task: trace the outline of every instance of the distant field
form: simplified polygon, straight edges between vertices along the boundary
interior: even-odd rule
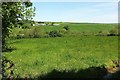
[[[88,33],[97,33],[101,31],[106,32],[108,32],[118,26],[116,25],[118,24],[102,24],[92,23],[94,24],[90,23],[76,23],[78,24],[74,23],[64,23],[64,24],[57,26],[50,26],[52,27],[48,26],[42,27],[45,33],[46,32],[52,30],[59,30],[64,29],[62,28],[66,25],[68,25],[70,29],[70,31],[74,33],[74,32],[77,33],[83,33],[81,32]]]
[[[36,31],[34,32],[36,32],[41,36],[45,36],[46,34],[46,32],[55,31],[55,30],[58,31],[65,32],[63,27],[67,25],[69,27],[69,31],[67,32],[66,36],[70,36],[74,34],[75,36],[77,34],[78,35],[82,34],[93,35],[99,34],[101,31],[101,33],[106,35],[107,34],[112,30],[117,29],[118,25],[116,24],[105,24],[91,23],[63,23],[57,26],[38,26],[30,27],[31,30],[34,30],[32,29],[36,28]],[[33,32],[34,31],[30,31],[29,30],[28,28],[28,32],[26,29],[14,28],[13,31],[12,35],[23,34],[27,35]]]
[[[106,31],[112,30],[114,27],[117,27],[117,24],[101,24],[93,23],[95,24],[89,23],[85,23],[81,24],[83,23],[79,24],[72,23],[67,25],[71,26],[70,27],[72,32],[93,32]]]
[[[77,70],[84,69],[91,67],[97,67],[103,65],[108,65],[108,66],[112,65],[111,61],[113,60],[117,60],[118,56],[117,51],[118,53],[118,38],[116,37],[110,37],[102,36],[104,37],[96,36],[98,37],[92,36],[79,36],[75,37],[70,37],[52,38],[28,39],[24,39],[12,40],[10,44],[16,48],[16,50],[9,52],[4,53],[5,56],[15,64],[14,70],[15,69],[17,69],[13,72],[23,78],[31,76],[32,77],[39,75],[45,74],[53,70],[54,69],[61,71],[64,70],[69,70],[73,69]]]

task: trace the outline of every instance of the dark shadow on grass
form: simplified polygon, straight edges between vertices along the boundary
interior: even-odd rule
[[[77,71],[73,70],[67,71],[66,70],[62,71],[55,70],[55,69],[48,73],[40,76],[36,76],[36,78],[34,78],[39,80],[40,79],[44,80],[45,79],[52,79],[50,78],[54,79],[58,78],[56,79],[81,79],[82,78],[86,79],[89,78],[87,79],[92,78],[98,78],[103,79],[103,77],[107,74],[107,70],[103,67],[91,67],[89,68]]]
[[[70,79],[77,80],[120,80],[119,76],[117,75],[120,75],[120,71],[116,73],[115,72],[112,76],[112,79],[111,77],[105,78],[104,77],[108,74],[107,69],[103,66],[101,67],[91,67],[86,69],[78,70],[79,71],[72,70],[66,71],[68,70],[59,71],[55,69],[50,72],[43,75],[40,75],[33,78],[26,78],[28,77],[24,78],[14,78],[12,79],[13,78],[3,79],[4,80],[72,80]]]

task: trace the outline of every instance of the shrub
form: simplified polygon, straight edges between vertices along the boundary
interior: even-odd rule
[[[19,34],[15,37],[18,39],[24,38],[24,34]]]
[[[64,34],[68,32],[64,29],[60,29],[62,30],[59,30],[59,32]]]
[[[109,32],[107,31],[100,31],[95,35],[98,36],[105,36],[109,34]]]
[[[65,30],[69,30],[69,26],[65,26],[63,27]]]
[[[33,27],[35,28],[27,29],[23,29],[20,31],[18,31],[20,32],[16,34],[16,38],[18,39],[23,38],[38,38],[42,36],[44,36],[43,33],[39,27]]]
[[[37,27],[33,29],[33,34],[34,38],[37,38],[42,36],[42,33],[40,29],[41,28],[37,28]]]
[[[27,26],[23,26],[22,29],[29,29],[31,28]]]
[[[118,29],[116,28],[111,30],[110,29],[108,36],[117,36],[118,34]]]
[[[14,77],[14,67],[13,69],[14,65],[13,61],[9,60],[5,57],[3,55],[2,60],[2,77],[5,78],[9,78],[7,79],[12,78]]]
[[[55,30],[54,31],[50,31],[49,34],[50,37],[62,37],[64,35],[60,34],[61,33]]]

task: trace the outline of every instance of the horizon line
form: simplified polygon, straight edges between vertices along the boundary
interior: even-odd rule
[[[35,21],[35,22],[63,22],[63,23],[118,23],[118,22],[75,22],[73,21],[73,22],[72,21]],[[33,20],[34,21],[34,20]]]

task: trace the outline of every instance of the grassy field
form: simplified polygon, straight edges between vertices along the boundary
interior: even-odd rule
[[[103,34],[109,34],[110,31],[115,29],[116,30],[118,26],[117,24],[103,24],[93,23],[95,24],[91,23],[63,23],[57,26],[38,26],[30,27],[30,29],[24,29],[18,28],[14,28],[12,34],[13,37],[16,37],[16,35],[21,34],[25,34],[25,36],[29,36],[30,33],[30,35],[35,33],[32,32],[35,32],[40,36],[42,37],[48,35],[45,33],[49,33],[51,31],[59,31],[63,33],[67,33],[66,32],[68,33],[64,35],[66,36],[70,36],[74,34],[75,35],[94,35],[102,33]],[[69,27],[69,31],[65,31],[63,27],[67,25]]]
[[[56,38],[52,38],[34,39],[29,39],[13,40],[12,42],[12,46],[13,46],[18,50],[15,50],[10,53],[6,53],[4,54],[8,59],[13,61],[15,65],[15,74],[19,74],[23,78],[29,75],[33,75],[32,76],[43,74],[48,72],[52,70],[53,69],[61,70],[65,70],[76,69],[76,70],[83,69],[94,66],[109,65],[113,65],[108,63],[112,62],[110,61],[112,60],[116,60],[118,56],[117,51],[118,51],[117,48],[118,47],[117,42],[117,37],[92,37],[88,36],[86,37],[80,37]]]
[[[89,23],[64,23],[58,26],[53,26],[55,27],[51,26],[48,26],[42,27],[45,32],[52,30],[59,30],[63,28],[60,26],[68,25],[70,28],[72,32],[93,32],[106,31],[112,30],[113,28],[117,26],[117,24],[101,24],[93,23],[95,24]]]
[[[112,60],[117,60],[118,58],[118,36],[81,36],[78,34],[75,35],[77,36],[70,36],[51,38],[38,38],[18,39],[14,39],[10,41],[10,45],[17,49],[10,52],[4,52],[4,54],[3,54],[7,59],[11,60],[15,64],[13,68],[14,68],[14,75],[22,78],[29,77],[33,77],[49,73],[50,72],[55,69],[59,71],[63,71],[64,70],[68,71],[73,69],[77,71],[82,69],[86,69],[90,67],[98,67],[102,65],[107,66],[113,66]],[[72,32],[76,32],[76,33],[81,31],[85,32],[89,31],[94,32],[98,32],[102,30],[108,31],[114,28],[115,25],[111,24],[110,23],[107,27],[105,24],[85,24],[87,25],[83,24],[71,24],[70,29]],[[53,28],[57,30],[58,29],[62,29],[59,25],[59,28],[49,27],[50,28],[45,27],[44,29],[47,31],[52,30]]]
[[[95,32],[93,33],[101,31],[107,31],[112,30],[115,26],[116,28],[117,24],[101,24],[93,23],[95,24],[89,23],[68,23],[68,25],[69,25],[72,32]],[[67,24],[66,23],[66,25],[67,25]]]

